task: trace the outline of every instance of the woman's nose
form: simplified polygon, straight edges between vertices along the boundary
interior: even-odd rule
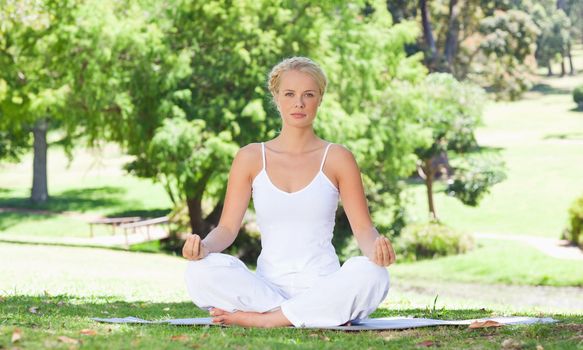
[[[303,100],[301,97],[297,99],[295,105],[297,107],[303,108],[304,106]]]

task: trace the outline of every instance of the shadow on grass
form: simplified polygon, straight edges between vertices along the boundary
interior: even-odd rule
[[[569,140],[583,140],[583,132],[572,132],[570,133],[569,133],[547,134],[542,138],[546,140],[548,139]]]
[[[257,349],[303,348],[316,349],[330,348],[349,349],[379,348],[386,349],[409,349],[426,347],[427,339],[439,339],[430,343],[439,348],[443,343],[448,348],[492,348],[501,343],[510,336],[519,339],[520,349],[533,349],[542,342],[545,348],[576,348],[580,340],[578,336],[583,328],[583,316],[548,315],[563,322],[559,324],[526,325],[522,327],[500,327],[472,330],[468,330],[467,326],[441,326],[399,330],[343,332],[343,331],[292,327],[268,329],[208,326],[176,326],[165,324],[111,324],[92,322],[91,317],[107,318],[132,316],[148,320],[164,320],[174,318],[209,317],[208,313],[189,302],[126,302],[117,297],[77,297],[68,295],[18,296],[0,298],[0,348],[12,348],[9,338],[17,332],[23,335],[18,345],[28,348],[62,347],[64,342],[80,344],[85,348],[138,348],[155,349],[164,348]],[[427,310],[413,308],[396,310],[381,309],[373,313],[372,317],[409,316],[448,319],[468,319],[492,317],[492,312],[484,309],[452,309],[439,316],[428,315]]]
[[[536,92],[540,93],[544,95],[548,95],[567,94],[572,94],[571,90],[554,87],[550,85],[542,83],[540,83],[533,86],[530,91],[532,92]]]
[[[154,218],[168,215],[172,210],[169,208],[157,208],[159,209],[139,210],[127,210],[109,213],[107,216],[110,217],[127,217],[138,216],[144,218]]]
[[[57,214],[43,214],[20,212],[0,212],[0,231],[5,230],[24,221],[40,221],[44,220],[49,219],[55,216]]]
[[[1,318],[11,314],[16,318],[27,318],[37,316],[44,316],[55,315],[88,318],[94,317],[105,318],[123,317],[132,316],[149,320],[157,320],[173,318],[184,318],[209,317],[208,312],[200,309],[190,302],[171,302],[167,303],[159,302],[140,301],[128,302],[121,300],[117,297],[80,297],[67,295],[20,296],[6,296],[2,304]],[[435,314],[425,309],[413,308],[400,310],[378,309],[370,317],[384,317],[407,316],[441,319],[469,319],[487,317],[492,315],[491,310],[481,309],[464,309],[438,310]],[[34,313],[22,311],[35,307]]]
[[[44,210],[57,213],[65,211],[72,211],[85,212],[106,207],[127,206],[127,202],[123,200],[126,190],[121,187],[105,186],[107,187],[77,189],[65,191],[50,197],[46,203],[38,204],[32,203],[28,198],[0,198],[0,207],[7,207],[37,210]]]
[[[209,317],[208,312],[199,308],[189,301],[181,302],[162,302],[136,301],[128,302],[114,296],[81,297],[69,295],[52,295],[47,294],[38,296],[22,295],[3,296],[2,307],[0,314],[1,318],[23,318],[54,315],[69,316],[85,318],[97,317],[102,318],[127,317],[132,316],[148,320],[157,320],[173,318],[184,318]],[[435,311],[420,308],[400,309],[393,310],[381,308],[376,310],[370,317],[376,318],[383,317],[409,317],[454,320],[484,318],[498,315],[487,309],[442,309]],[[581,322],[583,315],[564,315],[565,318],[573,317]],[[34,307],[34,311],[29,310]],[[529,315],[533,313],[525,313]]]

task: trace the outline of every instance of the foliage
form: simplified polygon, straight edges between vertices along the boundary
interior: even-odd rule
[[[583,196],[579,196],[572,204],[568,211],[569,215],[569,227],[565,230],[566,236],[565,238],[571,242],[577,245],[583,249]]]
[[[45,3],[37,2],[6,1],[0,8],[0,67],[0,133],[2,137],[0,143],[0,159],[7,158],[16,161],[31,145],[31,131],[36,120],[49,118],[53,127],[65,126],[70,136],[83,122],[70,117],[66,112],[66,99],[71,90],[71,77],[66,73],[72,66],[67,58],[69,50],[76,42],[70,38],[74,28],[72,24],[75,20],[73,14],[76,4],[73,0],[60,2],[49,1]],[[63,142],[64,146],[70,149],[70,143]]]
[[[474,241],[472,236],[459,232],[454,229],[437,222],[431,222],[422,224],[412,224],[405,227],[395,244],[397,252],[405,261],[410,260],[417,260],[464,253],[474,248]]]
[[[536,58],[539,65],[550,66],[551,62],[558,58],[561,62],[565,57],[570,39],[570,30],[571,24],[569,19],[565,13],[561,10],[557,10],[553,5],[550,9],[546,9],[542,4],[537,4],[534,8],[532,15],[534,21],[540,30],[540,34],[537,38]]]
[[[464,157],[455,164],[455,174],[448,181],[448,185],[445,191],[449,195],[458,199],[463,203],[470,206],[477,206],[485,194],[487,194],[492,186],[502,181],[506,178],[503,162],[500,159],[491,157],[477,157]]]
[[[540,31],[527,13],[519,10],[509,10],[507,11],[495,11],[493,15],[485,18],[481,22],[480,31],[485,37],[481,44],[481,48],[484,54],[487,63],[484,67],[486,75],[486,81],[496,94],[498,98],[516,99],[531,86],[529,75],[532,68],[524,64],[533,56],[536,46],[536,39]]]
[[[583,85],[578,85],[580,86],[575,87],[573,91],[573,99],[575,103],[577,103],[579,109],[582,110],[583,110]]]
[[[215,135],[206,131],[206,124],[204,120],[198,119],[188,121],[184,118],[178,117],[164,120],[156,132],[150,143],[147,157],[152,164],[152,168],[175,204],[185,201],[190,190],[197,188],[197,184],[203,183],[201,176],[210,168],[217,172],[228,172],[227,165],[237,151],[237,147],[231,143],[230,134],[226,132]],[[203,188],[194,191],[195,195],[202,196]]]
[[[409,156],[414,158],[424,178],[427,189],[430,213],[433,219],[438,218],[433,203],[433,192],[432,185],[435,175],[439,172],[447,174],[449,164],[438,164],[437,159],[449,152],[458,153],[465,152],[477,145],[474,133],[480,123],[486,99],[484,91],[480,88],[468,82],[458,82],[451,74],[441,73],[432,73],[426,77],[420,85],[401,89],[404,95],[395,95],[395,100],[389,100],[388,108],[390,115],[398,115],[402,113],[412,119],[409,125],[405,124],[405,129],[409,130],[408,135],[417,135],[408,137],[406,143],[399,138],[397,142],[404,143],[400,147],[409,147]],[[398,121],[389,127],[398,130],[399,126]]]

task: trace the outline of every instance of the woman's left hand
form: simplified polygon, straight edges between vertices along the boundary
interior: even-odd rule
[[[388,238],[380,236],[375,239],[374,246],[372,257],[372,261],[376,264],[380,266],[388,266],[394,263],[396,259],[395,253],[393,248]]]

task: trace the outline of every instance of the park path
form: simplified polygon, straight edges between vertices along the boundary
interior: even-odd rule
[[[570,244],[568,241],[534,236],[487,233],[476,232],[473,236],[478,239],[490,239],[515,241],[530,245],[538,249],[542,252],[554,258],[570,260],[583,260],[583,251],[577,247]],[[152,230],[148,236],[143,233],[138,233],[128,234],[127,238],[123,235],[101,236],[89,238],[75,237],[34,237],[34,243],[46,243],[88,246],[113,247],[127,247],[131,245],[165,238],[169,235],[162,230]],[[19,212],[46,215],[63,215],[77,218],[88,221],[101,219],[104,217],[94,214],[88,214],[76,212],[60,212],[56,213],[51,211],[20,208],[5,208],[0,208],[0,212]],[[28,242],[32,241],[30,237],[24,237],[1,235],[0,241]]]
[[[533,246],[545,254],[558,259],[579,260],[583,260],[583,250],[573,245],[571,245],[569,241],[542,237],[501,234],[487,233],[474,233],[474,237],[478,239],[487,239],[506,240],[519,242]]]
[[[515,310],[538,310],[542,312],[583,313],[583,287],[567,287],[494,284],[485,284],[447,281],[447,278],[437,281],[411,279],[403,276],[393,276],[391,280],[391,287],[387,300],[390,306],[391,301],[398,303],[404,300],[414,301],[419,304],[412,306],[424,308],[426,306],[432,307],[434,299],[438,295],[437,308],[445,306],[447,310],[454,304],[457,308],[461,305],[473,308],[491,308]]]

